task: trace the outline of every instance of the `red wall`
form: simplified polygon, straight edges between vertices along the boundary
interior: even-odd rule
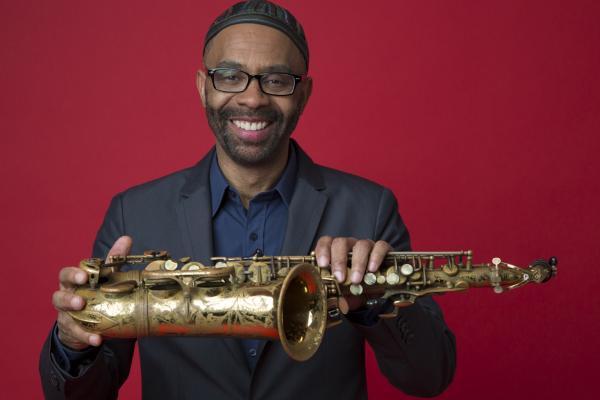
[[[295,137],[318,162],[371,178],[393,189],[413,236],[415,249],[472,249],[478,262],[488,262],[494,255],[521,266],[537,258],[557,255],[561,272],[554,282],[498,296],[484,289],[440,298],[447,321],[457,335],[459,363],[454,382],[441,399],[591,398],[599,353],[598,239],[600,99],[600,3],[595,1],[391,1],[347,2],[321,1],[281,1],[302,20],[310,42],[315,91]],[[55,316],[50,300],[59,268],[86,256],[109,200],[117,191],[194,163],[213,142],[194,85],[195,70],[201,65],[201,40],[211,20],[230,3],[226,1],[129,2],[25,1],[0,2],[0,126],[2,195],[0,199],[3,284],[0,372],[4,398],[40,398],[41,393],[37,369],[38,352]],[[369,390],[373,399],[406,398],[386,383],[369,357]],[[138,365],[122,392],[125,399],[139,397]]]

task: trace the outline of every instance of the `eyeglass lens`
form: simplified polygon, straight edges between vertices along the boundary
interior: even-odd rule
[[[215,89],[226,92],[241,92],[245,90],[249,84],[250,76],[243,71],[235,69],[218,69],[213,71],[213,80]],[[295,85],[295,80],[293,75],[284,73],[266,73],[259,75],[259,83],[262,91],[268,94],[279,95],[288,95],[293,93]]]

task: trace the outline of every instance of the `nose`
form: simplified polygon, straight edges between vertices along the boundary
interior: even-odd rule
[[[269,101],[269,96],[263,92],[260,88],[259,84],[258,79],[251,79],[249,84],[245,91],[237,94],[236,99],[237,103],[246,107],[255,109],[267,105]]]

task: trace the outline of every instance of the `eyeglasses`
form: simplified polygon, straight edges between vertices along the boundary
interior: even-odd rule
[[[287,96],[293,94],[297,83],[303,80],[303,76],[280,72],[270,72],[253,75],[239,69],[227,68],[218,68],[214,69],[208,69],[208,74],[211,78],[214,88],[219,91],[230,93],[240,93],[245,91],[249,85],[252,79],[256,78],[259,84],[260,90],[266,94],[277,96]]]

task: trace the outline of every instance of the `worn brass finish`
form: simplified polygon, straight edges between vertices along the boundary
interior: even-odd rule
[[[546,282],[556,274],[556,259],[536,262],[526,268],[520,268],[495,258],[488,264],[472,264],[472,251],[452,252],[390,252],[377,273],[366,273],[362,284],[337,283],[327,268],[317,268],[315,256],[257,256],[246,258],[213,258],[214,267],[207,267],[189,259],[171,260],[166,252],[147,252],[140,256],[113,257],[106,262],[100,259],[83,259],[79,266],[89,274],[89,283],[75,289],[86,301],[86,308],[69,313],[84,329],[110,337],[127,338],[170,335],[225,336],[279,340],[289,356],[298,361],[308,360],[317,350],[327,327],[342,322],[338,299],[342,296],[361,296],[367,305],[379,298],[389,299],[396,307],[382,318],[393,316],[398,308],[411,304],[420,296],[467,290],[478,287],[491,287],[498,293],[528,284]],[[122,270],[126,264],[147,264],[144,270]]]

